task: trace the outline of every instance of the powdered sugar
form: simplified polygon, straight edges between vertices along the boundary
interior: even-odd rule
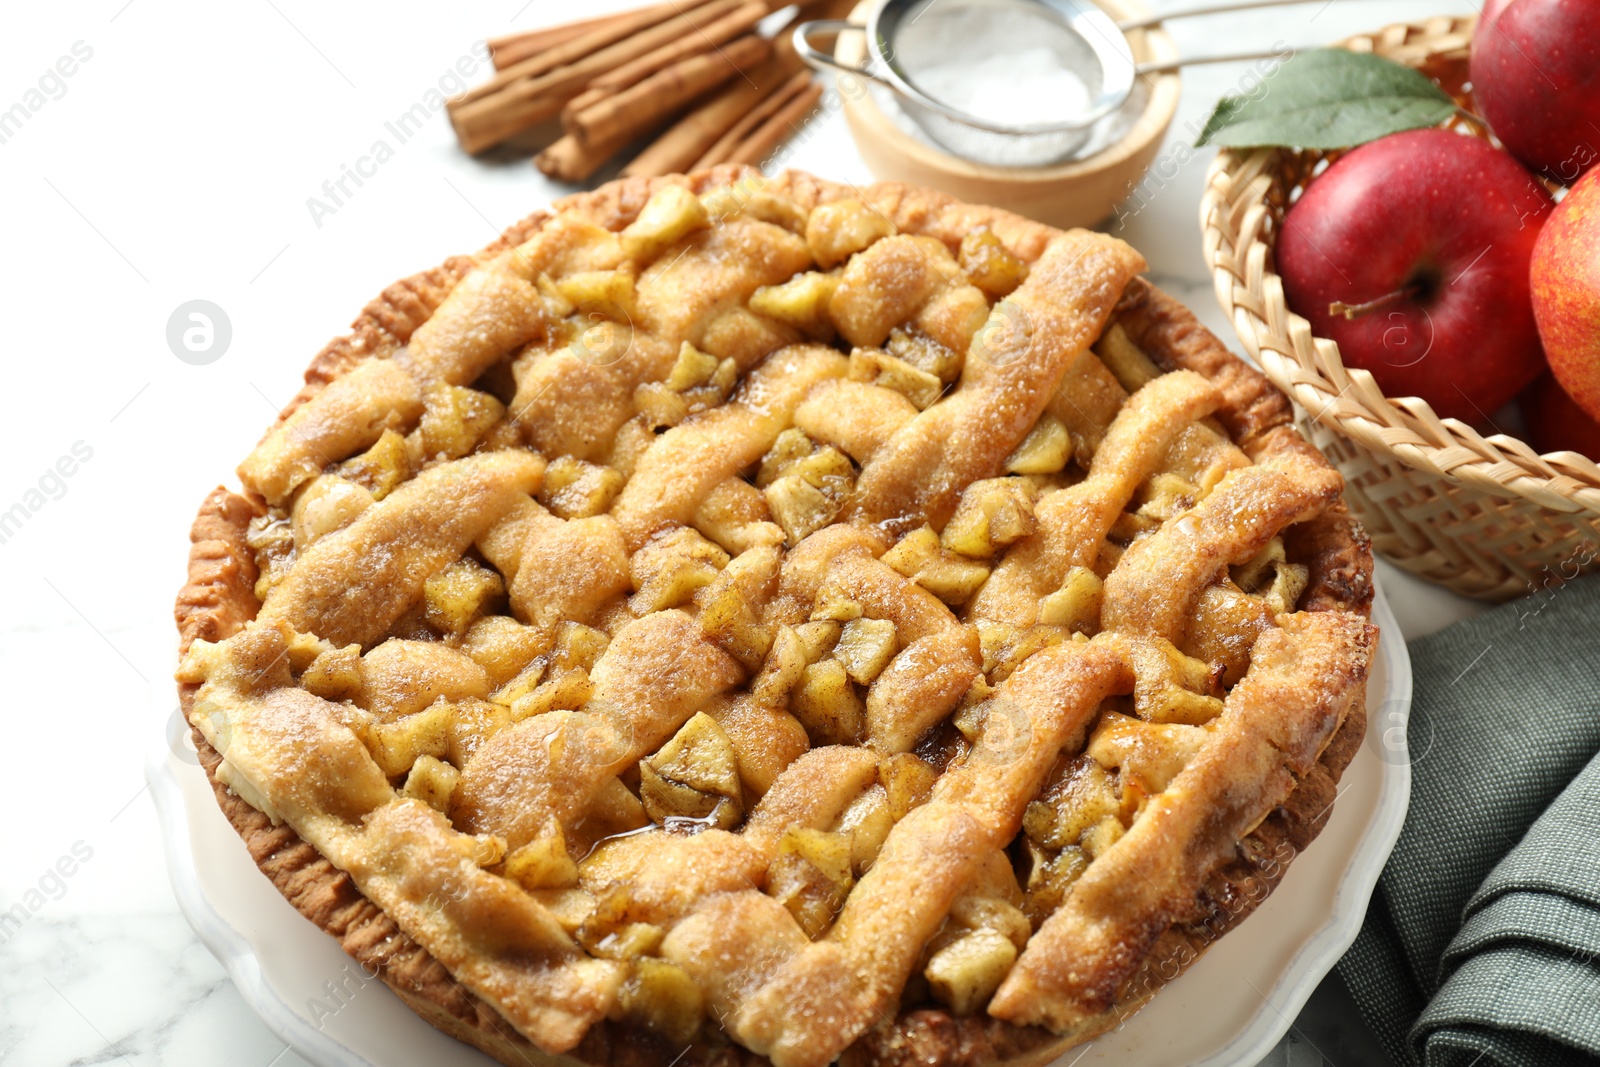
[[[918,72],[915,83],[930,97],[950,107],[985,120],[1023,126],[1065,121],[1090,109],[1092,98],[1088,87],[1078,75],[1064,67],[1056,53],[1046,47],[1032,47],[1012,54],[992,53],[975,60],[971,58],[931,65]]]

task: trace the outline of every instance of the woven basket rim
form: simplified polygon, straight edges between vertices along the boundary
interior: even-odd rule
[[[1268,174],[1284,148],[1221,149],[1208,169],[1200,209],[1204,254],[1211,267],[1216,296],[1251,358],[1318,424],[1352,438],[1371,451],[1394,456],[1405,465],[1464,484],[1495,497],[1520,497],[1538,506],[1563,513],[1600,515],[1600,464],[1574,451],[1540,454],[1523,440],[1503,434],[1484,436],[1460,420],[1439,418],[1427,402],[1417,397],[1386,398],[1368,371],[1344,366],[1336,342],[1315,336],[1309,321],[1287,309],[1280,277],[1267,267],[1268,246],[1259,228],[1267,210]],[[1473,14],[1397,23],[1335,43],[1334,47],[1381,54],[1412,65],[1425,58],[1465,58],[1477,17]]]

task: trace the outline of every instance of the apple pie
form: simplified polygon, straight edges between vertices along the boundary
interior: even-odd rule
[[[189,579],[178,600],[181,698],[220,804],[278,890],[431,1023],[509,1064],[825,1066],[1037,1064],[1118,1024],[1261,902],[1321,828],[1364,729],[1364,687],[1374,649],[1370,546],[1343,506],[1341,477],[1293,429],[1289,402],[1141,275],[1144,260],[1124,243],[893,184],[860,188],[727,166],[693,176],[616,182],[533,215],[485,250],[392,285],[310,364],[305,387],[238,469],[243,491],[215,490],[194,522]]]

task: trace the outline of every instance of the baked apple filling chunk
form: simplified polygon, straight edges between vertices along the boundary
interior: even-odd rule
[[[1144,261],[1118,239],[1059,231],[899,185],[859,189],[731,171],[615,186],[565,202],[469,264],[391,296],[239,468],[245,491],[199,522],[179,680],[219,788],[304,840],[394,924],[393,937],[448,971],[453,1006],[430,1019],[512,1063],[529,1048],[595,1063],[901,1064],[910,1048],[940,1067],[1037,1057],[1115,1026],[1242,881],[1271,879],[1252,859],[1274,842],[1309,842],[1355,738],[1375,634],[1366,621],[1371,556],[1340,502],[1341,479],[1293,430],[1288,402],[1232,357],[1176,303],[1137,277]],[[414,1002],[427,983],[404,984],[391,960],[381,972]]]

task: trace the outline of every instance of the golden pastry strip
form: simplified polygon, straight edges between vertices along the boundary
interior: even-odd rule
[[[1102,360],[1097,350],[1090,350],[1073,361],[1050,400],[1048,411],[1066,427],[1077,463],[1089,468],[1116,416],[1128,400],[1128,393]],[[1154,474],[1173,474],[1203,494],[1210,493],[1227,470],[1250,465],[1250,458],[1220,429],[1208,421],[1181,428]],[[1116,321],[1106,331],[1123,337],[1121,349],[1149,363]]]
[[[354,702],[382,721],[388,722],[422,710],[441,698],[451,701],[488,697],[490,682],[486,671],[465,654],[439,642],[390,638],[361,658],[359,666],[361,685]]]
[[[637,468],[612,509],[631,549],[636,550],[652,534],[666,525],[688,523],[699,503],[718,485],[760,459],[787,425],[807,391],[820,381],[844,376],[847,361],[837,351],[819,346],[794,346],[776,351],[749,374],[727,404],[696,415],[661,435],[639,460]]]
[[[626,835],[600,845],[580,867],[581,883],[598,896],[614,885],[628,892],[627,921],[669,926],[714,894],[757,889],[786,831],[795,828],[822,829],[835,821],[845,806],[877,778],[877,760],[866,750],[834,746],[808,752],[782,773],[737,835],[712,828],[690,836],[656,830]]]
[[[928,806],[914,810],[898,823],[873,866],[851,894],[834,927],[823,940],[807,943],[748,998],[727,1025],[744,1045],[770,1058],[777,1067],[821,1067],[831,1062],[865,1030],[888,1017],[925,944],[979,864],[987,838],[981,826],[962,809]]]
[[[830,746],[809,751],[789,765],[751,813],[741,833],[768,854],[787,829],[798,826],[820,828],[830,825],[850,802],[876,779],[879,761],[871,751],[847,746]]]
[[[866,706],[867,733],[870,743],[882,753],[907,752],[930,727],[947,716],[965,694],[983,664],[976,632],[965,629],[939,599],[880,561],[864,555],[848,555],[834,558],[818,591],[815,618],[830,618],[859,611],[862,617],[892,622],[902,648],[869,687]]]
[[[567,455],[588,460],[603,456],[622,425],[635,414],[634,391],[641,383],[666,377],[678,355],[678,348],[623,323],[600,319],[586,323],[583,331],[572,343],[552,351],[530,353],[509,410],[530,446],[549,455]]]
[[[530,497],[521,497],[506,512],[476,539],[475,546],[502,576],[507,584],[513,582],[520,567],[522,550],[530,532],[554,516]]]
[[[421,388],[395,360],[372,358],[330,383],[272,430],[239,467],[240,479],[257,489],[270,504],[282,504],[293,491],[331,465],[373,445],[387,428],[403,429],[415,424],[423,409]]]
[[[1179,724],[1156,724],[1109,712],[1104,715],[1085,748],[1085,755],[1106,768],[1115,768],[1121,780],[1124,796],[1135,790],[1147,796],[1162,793],[1193,760],[1212,736],[1211,731],[1199,726]]]
[[[879,557],[889,546],[885,539],[874,531],[845,524],[835,524],[810,535],[788,552],[783,560],[774,597],[766,606],[764,621],[770,625],[784,624],[797,625],[809,619],[820,590],[834,562],[844,556]]]
[[[391,359],[372,359],[326,385],[270,432],[239,468],[240,477],[273,504],[280,504],[293,490],[324,468],[373,444],[385,428],[408,430],[422,413],[422,390],[432,384],[467,385],[516,348],[545,332],[549,324],[546,308],[535,285],[512,271],[515,253],[507,253],[466,275]]]
[[[197,641],[179,671],[179,680],[202,683],[196,695],[193,721],[224,760],[218,776],[275,821],[287,820],[302,828],[313,843],[334,845],[371,810],[388,801],[392,793],[383,774],[347,723],[346,709],[292,686],[286,627],[282,623],[255,622],[230,641],[215,646]]]
[[[680,246],[665,252],[640,273],[638,287],[640,325],[675,349],[685,340],[708,352],[721,346],[707,343],[705,333],[713,321],[715,311],[743,306],[758,287],[784,282],[813,265],[805,241],[780,227],[754,219],[732,218],[712,228],[693,232]]]
[[[810,749],[810,739],[804,727],[787,709],[786,703],[764,700],[755,693],[745,693],[730,701],[723,708],[709,708],[708,712],[727,735],[737,763],[737,771],[747,798],[764,798],[781,774]]]
[[[818,384],[795,411],[794,423],[812,438],[835,446],[861,465],[866,465],[877,451],[918,414],[916,407],[902,393],[870,383],[836,380]]]
[[[464,983],[494,1004],[499,1012],[543,1050],[558,1054],[574,1047],[593,1024],[606,1016],[615,1000],[621,973],[615,962],[591,958],[574,943],[548,911],[510,881],[481,869],[461,848],[464,839],[441,814],[419,802],[399,797],[369,818],[363,846],[336,860],[349,872],[363,894],[395,918],[402,928]]]
[[[976,633],[957,625],[914,641],[898,652],[869,688],[866,703],[867,735],[874,748],[886,754],[910,751],[927,731],[950,714],[965,695],[983,666]]]
[[[953,629],[961,629],[959,621],[939,599],[882,562],[864,554],[852,553],[836,556],[829,562],[825,576],[816,591],[813,618],[839,618],[845,613],[854,617],[854,606],[858,606],[862,617],[891,621],[906,644]]]
[[[1112,643],[1079,640],[1047,648],[1030,658],[998,687],[984,715],[982,731],[968,756],[941,776],[933,791],[933,801],[959,805],[974,816],[999,848],[1016,835],[1026,801],[1037,794],[1058,753],[1082,746],[1084,734],[1101,701],[1113,694],[1129,692],[1134,683],[1133,672]]]
[[[1196,421],[1213,411],[1220,399],[1212,386],[1193,372],[1179,371],[1158,378],[1134,393],[1112,422],[1094,456],[1088,477],[1079,484],[1047,493],[1034,508],[1038,531],[1011,548],[969,606],[968,617],[992,619],[1026,628],[1037,620],[1039,598],[1058,589],[1073,566],[1091,566],[1113,523],[1128,504],[1139,484],[1154,472],[1175,441]]]
[[[413,334],[407,346],[393,357],[422,385],[437,383],[469,385],[490,367],[517,348],[545,332],[550,322],[536,285],[510,272],[514,254],[509,252],[487,266],[471,272],[456,285],[437,310]]]
[[[1098,336],[1126,284],[1143,266],[1143,260],[1127,246],[1095,234],[1076,231],[1057,237],[1024,283],[1004,302],[997,304],[971,342],[958,388],[902,427],[862,469],[849,515],[854,519],[878,525],[897,535],[929,523],[940,529],[954,510],[962,490],[973,481],[998,475],[1005,459],[1035,425],[1069,364]]]
[[[1060,383],[1050,398],[1046,410],[1065,425],[1073,444],[1073,455],[1086,465],[1098,449],[1107,430],[1127,400],[1128,394],[1093,350],[1085,349],[1069,363]]]
[[[752,547],[782,544],[784,532],[773,523],[770,509],[761,491],[741,477],[724,481],[712,489],[696,508],[691,521],[694,528],[732,554],[736,555]]]
[[[1290,793],[1295,775],[1307,772],[1365,683],[1375,632],[1359,617],[1341,613],[1304,613],[1280,618],[1281,627],[1259,638],[1248,674],[1231,693],[1206,745],[1158,797],[1154,797],[1126,834],[1090,865],[1064,902],[1033,937],[988,1007],[990,1014],[1013,1022],[1046,1025],[1060,1034],[1095,1025],[1161,932],[1194,907],[1195,896],[1206,876],[1231,855],[1237,842]]]
[[[617,234],[579,215],[563,213],[552,218],[530,238],[511,252],[505,260],[505,270],[529,281],[589,272],[617,269],[627,259],[622,243]]]
[[[1135,673],[1134,708],[1135,714],[1152,723],[1183,723],[1199,725],[1209,722],[1222,710],[1221,701],[1209,694],[1215,682],[1211,663],[1187,657],[1167,640],[1112,631],[1101,636],[1112,642],[1131,665]]]
[[[713,895],[702,902],[694,912],[674,926],[661,945],[662,956],[687,970],[704,995],[709,1013],[727,1029],[741,1005],[810,942],[790,911],[781,903],[757,889]]]
[[[600,843],[579,869],[582,885],[599,898],[614,886],[626,893],[627,904],[621,920],[669,927],[712,894],[756,888],[770,858],[738,835],[712,827],[691,836],[655,829]]]
[[[1232,471],[1198,506],[1131,546],[1106,581],[1102,627],[1158,636],[1181,645],[1201,592],[1223,567],[1248,561],[1285,528],[1320,513],[1340,496],[1344,482],[1337,472],[1295,457]]]
[[[429,468],[359,515],[348,527],[314,542],[266,598],[259,617],[285,620],[298,632],[315,634],[337,645],[377,643],[420,597],[427,578],[455,560],[514,505],[537,488],[544,469],[543,459],[521,451],[481,454]]]
[[[629,587],[628,557],[618,522],[607,514],[583,519],[563,520],[546,513],[527,523],[510,589],[510,606],[520,620],[547,632],[563,620],[592,623],[609,600]]]
[[[513,850],[545,834],[551,824],[564,833],[571,830],[600,788],[625,767],[654,751],[713,697],[734,687],[745,677],[740,665],[706,638],[698,623],[684,612],[674,610],[655,613],[624,627],[589,672],[594,696],[577,712],[539,714],[495,735],[481,747],[463,769],[451,811],[452,820],[465,830],[501,834]]]
[[[225,760],[219,776],[261,811],[288,824],[353,879],[362,893],[402,924],[406,932],[460,978],[493,999],[502,1012],[552,1053],[570,1048],[610,1009],[618,977],[614,964],[589,959],[541,906],[506,880],[482,870],[475,860],[478,843],[452,829],[442,816],[419,802],[397,797],[371,755],[346,722],[349,710],[290,685],[288,644],[282,624],[256,622],[224,646],[195,645],[179,676],[203,682],[195,698],[195,721]]]
[[[1072,442],[1072,453],[1081,465],[1092,466],[1092,461],[1113,421],[1130,396],[1095,350],[1088,350],[1071,363],[1046,410],[1063,424]],[[1183,428],[1166,452],[1163,463],[1154,473],[1172,473],[1205,493],[1214,487],[1214,482],[1227,470],[1248,464],[1248,458],[1221,430],[1205,421]],[[1138,354],[1138,358],[1148,361],[1123,333],[1124,348]],[[1123,332],[1114,321],[1107,332]]]
[[[949,250],[935,238],[895,234],[877,241],[850,258],[829,301],[829,315],[845,339],[857,347],[881,345],[893,328],[904,323],[914,324],[954,351],[964,351],[989,304],[985,296],[966,281]]]
[[[1078,742],[1103,698],[1133,682],[1119,656],[1107,646],[1073,643],[1050,648],[1031,659],[1001,686],[990,706],[984,730],[969,756],[940,777],[929,802],[896,823],[877,859],[849,897],[837,921],[823,940],[805,946],[740,1007],[733,1026],[740,1041],[782,1067],[823,1067],[893,1007],[921,951],[989,850],[1003,846],[1016,834],[1027,800],[1037,793],[1061,749]]]

